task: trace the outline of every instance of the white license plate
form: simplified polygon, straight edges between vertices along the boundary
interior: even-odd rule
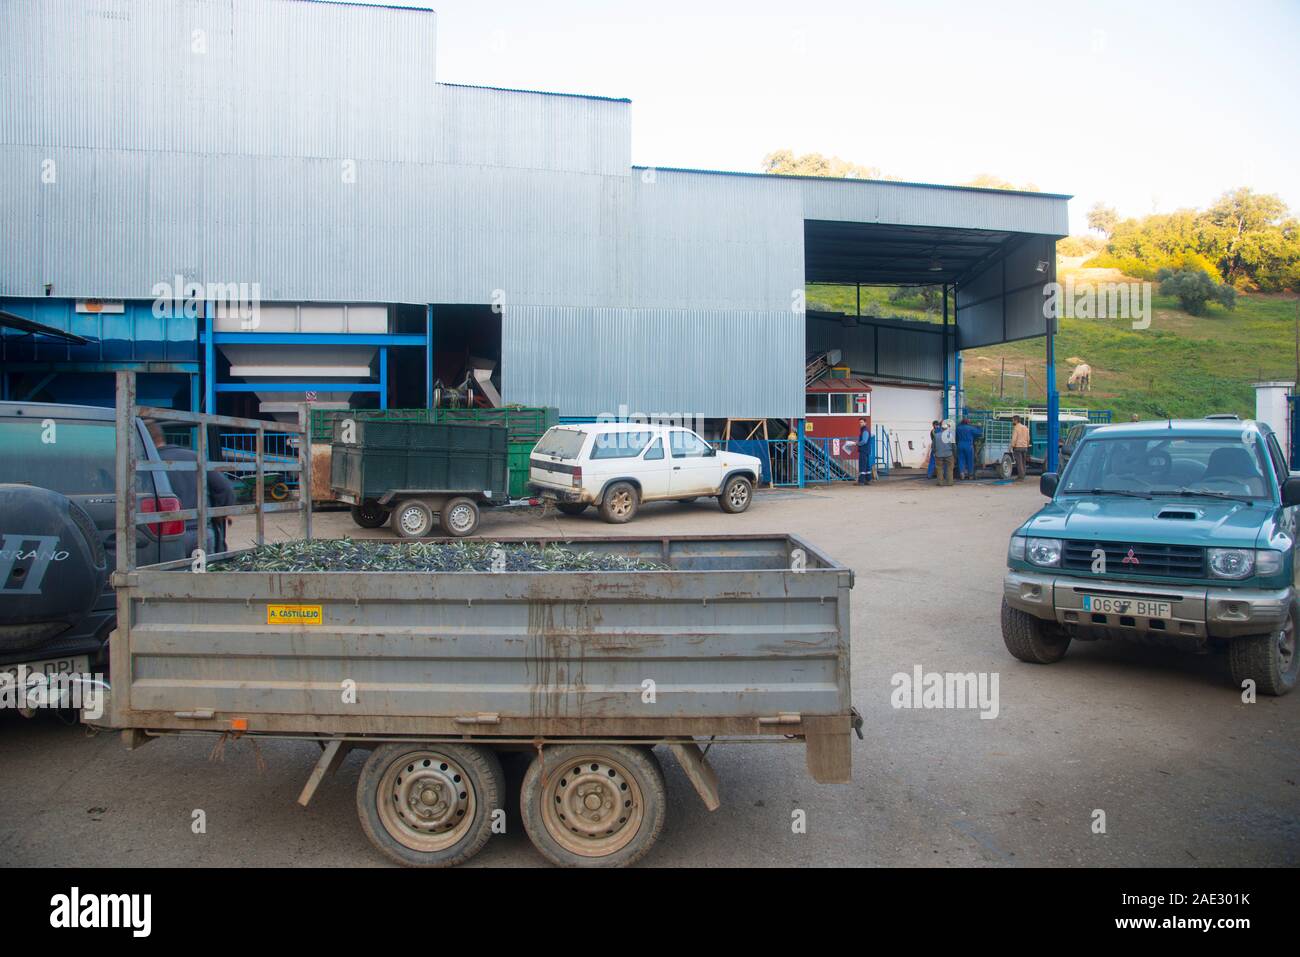
[[[1112,614],[1164,619],[1172,617],[1172,603],[1167,601],[1158,601],[1117,597],[1084,595],[1083,600],[1083,610],[1092,613]]]
[[[43,674],[47,676],[67,674],[89,674],[89,656],[82,655],[62,658],[51,659],[0,666],[0,675],[9,674],[16,680],[18,675],[18,668],[25,667],[27,675],[36,674]]]

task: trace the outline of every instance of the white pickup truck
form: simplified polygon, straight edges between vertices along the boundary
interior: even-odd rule
[[[693,431],[680,427],[625,423],[598,423],[552,427],[531,451],[529,485],[539,497],[554,500],[561,511],[574,516],[594,504],[606,522],[625,523],[633,518],[642,502],[672,500],[688,503],[702,497],[716,497],[723,511],[737,514],[748,509],[763,469],[758,457],[717,450]]]

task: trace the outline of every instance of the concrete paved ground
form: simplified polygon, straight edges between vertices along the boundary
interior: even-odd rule
[[[723,808],[706,813],[669,755],[663,755],[671,799],[665,834],[645,863],[658,866],[781,865],[1295,865],[1300,863],[1300,694],[1246,705],[1229,684],[1222,661],[1120,644],[1075,644],[1064,661],[1050,667],[1021,664],[1005,653],[999,631],[1000,578],[1008,533],[1040,503],[1035,485],[977,484],[942,490],[913,479],[870,488],[843,487],[761,493],[747,515],[727,517],[712,503],[650,505],[631,526],[606,526],[593,516],[539,520],[526,514],[490,516],[480,529],[484,535],[798,532],[857,571],[853,602],[853,700],[866,719],[866,741],[855,742],[852,785],[816,786],[804,773],[802,748],[777,745],[718,747],[709,755],[722,777]],[[353,793],[363,754],[354,754],[305,811],[294,800],[317,754],[313,744],[264,742],[260,772],[249,742],[230,746],[222,762],[210,762],[208,739],[171,737],[129,754],[111,734],[93,737],[47,713],[29,721],[6,711],[0,721],[0,864],[372,866],[384,862],[361,835]],[[895,709],[891,677],[919,666],[925,671],[997,673],[1000,713],[989,721],[974,710]],[[472,864],[486,866],[539,865],[515,815]],[[389,535],[357,529],[343,512],[317,516],[317,534]],[[790,833],[793,809],[807,811],[807,834]],[[206,812],[207,834],[191,833],[193,810]],[[1092,833],[1096,811],[1105,812],[1105,834]],[[293,521],[276,517],[288,536]]]

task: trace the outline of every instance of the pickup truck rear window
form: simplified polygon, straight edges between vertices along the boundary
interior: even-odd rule
[[[653,438],[652,432],[606,432],[597,435],[592,448],[590,457],[594,460],[601,459],[636,458]]]
[[[565,459],[576,459],[581,450],[586,438],[587,433],[580,430],[556,428],[551,428],[534,447],[533,454],[553,456]]]

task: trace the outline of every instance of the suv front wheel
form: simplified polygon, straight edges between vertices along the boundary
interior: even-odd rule
[[[628,482],[616,482],[606,490],[599,508],[601,516],[606,522],[618,524],[629,522],[636,514],[639,506],[639,494],[635,486]]]
[[[1300,660],[1297,654],[1296,625],[1296,603],[1293,602],[1288,619],[1281,628],[1269,634],[1231,639],[1228,650],[1229,668],[1234,683],[1239,689],[1247,679],[1253,681],[1258,692],[1276,697],[1288,693],[1296,686]]]
[[[1040,664],[1054,663],[1064,657],[1072,639],[1056,623],[1040,619],[1010,605],[1004,597],[1001,608],[1001,628],[1005,646],[1013,656],[1024,662]]]
[[[724,512],[735,514],[746,511],[752,500],[752,484],[749,479],[742,476],[735,476],[726,481],[721,494],[718,498],[720,506]]]

